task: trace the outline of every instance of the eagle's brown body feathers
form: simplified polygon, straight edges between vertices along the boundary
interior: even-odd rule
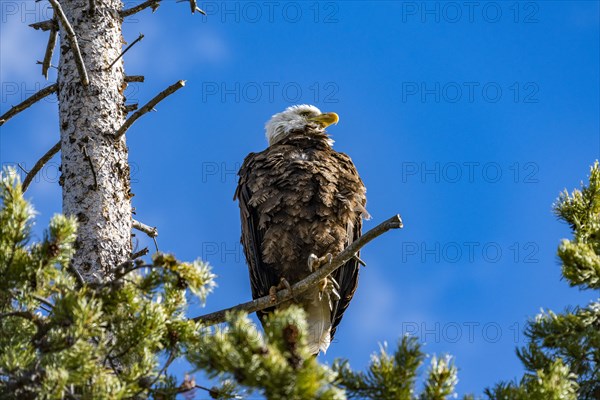
[[[235,195],[240,204],[242,227],[242,242],[248,264],[253,298],[269,295],[269,289],[279,283],[284,277],[291,285],[311,274],[307,260],[312,253],[320,257],[329,253],[335,256],[360,235],[366,200],[364,186],[350,158],[346,155],[333,150],[325,133],[315,125],[309,125],[302,131],[294,132],[261,152],[248,155],[239,171],[239,184]],[[299,297],[300,304],[306,309],[309,326],[309,345],[313,336],[314,353],[327,348],[357,287],[359,266],[355,260],[351,260],[332,274],[340,287],[339,300],[329,293],[319,300],[319,287],[304,293]],[[262,322],[264,314],[270,310],[257,313]]]

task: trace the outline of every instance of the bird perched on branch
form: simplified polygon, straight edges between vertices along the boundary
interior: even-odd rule
[[[241,239],[248,265],[253,299],[269,295],[274,296],[277,290],[298,282],[328,262],[361,234],[362,219],[367,217],[365,188],[350,157],[333,149],[333,141],[324,129],[340,120],[336,113],[322,113],[313,105],[296,105],[272,116],[265,126],[268,148],[258,153],[249,153],[239,172],[239,181],[234,198],[239,200],[242,231]],[[358,286],[359,254],[338,269],[318,286],[295,296],[295,300],[303,307],[307,315],[309,348],[313,354],[326,351]],[[261,323],[272,308],[257,312]],[[284,308],[292,302],[279,304]]]

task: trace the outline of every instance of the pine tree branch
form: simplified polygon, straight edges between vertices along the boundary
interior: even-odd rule
[[[123,57],[125,53],[131,49],[135,44],[141,41],[144,37],[145,36],[141,33],[140,33],[138,38],[131,43],[125,50],[123,50],[121,54],[111,63],[107,69],[111,69],[117,61]]]
[[[36,315],[29,311],[12,311],[14,312],[1,313],[0,316],[0,320],[9,317],[17,317],[22,318],[28,320],[32,322],[37,326],[40,327],[44,325]]]
[[[158,236],[158,231],[156,227],[151,227],[141,222],[136,220],[132,220],[132,228],[147,234],[150,238],[154,238]]]
[[[57,20],[53,19],[49,19],[51,20],[47,20],[31,24],[29,26],[37,30],[47,31],[53,29],[58,30]]]
[[[134,103],[134,104],[125,105],[124,108],[124,110],[127,114],[137,110],[139,106],[138,103]]]
[[[57,91],[57,84],[52,84],[39,91],[25,100],[21,103],[16,106],[14,106],[4,114],[5,115],[0,116],[0,125],[1,127],[4,123],[17,114],[22,111],[51,94]]]
[[[120,280],[124,278],[124,277],[132,272],[142,269],[146,268],[150,269],[155,268],[161,268],[155,266],[152,264],[146,264],[142,263],[138,264],[133,264],[132,260],[128,260],[123,263],[119,265],[119,266],[116,270],[118,271],[112,279],[112,280],[106,282],[96,286],[102,288],[111,285],[116,284]]]
[[[119,13],[122,18],[124,18],[130,16],[139,12],[149,7],[153,8],[152,9],[152,12],[155,12],[158,7],[160,6],[160,1],[162,0],[148,0],[138,5],[125,10],[121,10]]]
[[[50,31],[48,42],[44,58],[42,64],[42,73],[45,78],[48,79],[48,71],[50,67],[53,54],[57,39],[58,31],[58,25],[54,19],[54,22]]]
[[[173,350],[169,353],[169,356],[166,362],[152,382],[147,387],[152,388],[161,378],[163,374],[165,374],[168,368],[176,358],[176,352],[177,351]],[[142,394],[143,390],[143,389],[137,393],[136,392],[136,396]]]
[[[203,15],[205,16],[207,15],[206,12],[198,7],[197,4],[196,0],[189,0],[192,14],[196,12],[197,11]]]
[[[144,263],[141,261],[143,260],[138,260],[139,258],[144,256],[148,254],[150,250],[146,247],[139,251],[132,253],[130,258],[127,260],[119,264],[115,269],[115,271],[126,271],[125,273],[125,274],[129,272],[127,270],[131,268],[136,264],[140,262]]]
[[[36,295],[33,295],[32,297],[41,303],[45,305],[51,309],[55,306],[54,305],[44,298],[40,296]]]
[[[197,1],[195,0],[179,0],[176,2],[182,2],[186,1],[189,2],[190,7],[191,11],[192,14],[196,12],[197,11],[204,15],[205,16],[207,15],[206,12],[201,9],[197,6]]]
[[[125,76],[125,82],[129,83],[132,82],[144,82],[145,78],[143,75],[127,75],[129,76]]]
[[[136,252],[131,255],[131,259],[130,259],[132,262],[139,258],[144,256],[148,254],[149,253],[149,249],[146,247],[141,250]]]
[[[158,103],[168,96],[172,94],[181,88],[185,86],[185,81],[180,80],[163,91],[156,96],[140,109],[134,113],[131,117],[129,117],[120,129],[116,132],[115,137],[117,139],[121,138],[125,133],[133,124],[136,120],[153,109]]]
[[[23,192],[25,192],[33,180],[33,179],[37,174],[52,157],[59,152],[61,148],[61,144],[60,140],[38,160],[31,171],[28,173],[23,182],[22,187]]]
[[[80,77],[82,85],[86,88],[89,84],[89,80],[87,72],[79,46],[76,35],[65,14],[57,0],[48,0],[52,6],[54,10],[55,14],[58,18],[63,26],[68,37],[71,49],[74,54],[74,58]]]
[[[276,293],[276,300],[274,303],[269,295],[232,307],[211,313],[193,318],[194,321],[202,323],[207,326],[225,322],[227,313],[243,311],[243,312],[250,313],[268,308],[289,300],[301,293],[319,284],[320,281],[324,279],[355,256],[360,249],[376,238],[392,229],[398,229],[404,227],[400,215],[396,215],[375,227],[364,234],[349,245],[329,262],[307,277],[291,286],[291,289],[285,289],[281,290]]]

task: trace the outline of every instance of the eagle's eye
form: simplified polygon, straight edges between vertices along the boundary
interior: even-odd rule
[[[310,111],[303,111],[299,113],[301,114],[300,115],[304,117],[307,117],[312,114],[311,113]]]

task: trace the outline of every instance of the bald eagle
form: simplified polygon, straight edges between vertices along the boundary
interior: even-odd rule
[[[239,180],[234,199],[239,199],[242,233],[241,240],[248,265],[253,299],[271,294],[284,283],[288,285],[298,282],[329,260],[361,235],[362,219],[367,216],[365,188],[350,157],[333,149],[333,141],[324,129],[339,121],[336,113],[321,113],[319,109],[310,105],[297,105],[273,116],[265,125],[268,149],[247,156],[238,174]],[[357,287],[359,268],[358,255],[337,270],[319,286],[298,295],[295,300],[305,309],[308,325],[308,346],[313,355],[326,351]],[[261,323],[272,308],[257,313]],[[287,307],[290,302],[278,306]]]

